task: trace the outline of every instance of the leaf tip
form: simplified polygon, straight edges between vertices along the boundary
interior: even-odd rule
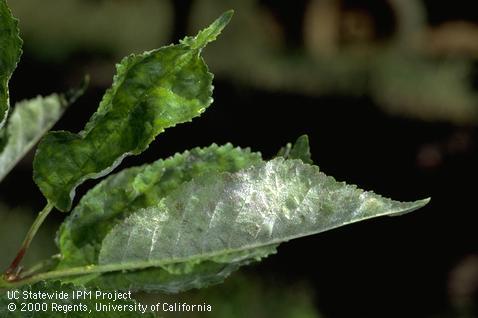
[[[425,206],[431,201],[431,197],[427,197],[427,198],[419,200],[417,200],[414,202],[413,203],[413,210],[415,210],[421,208]]]
[[[388,215],[390,216],[400,216],[417,210],[420,209],[428,204],[431,200],[431,198],[429,197],[427,198],[407,203],[407,208],[399,212]]]
[[[234,11],[235,10],[231,9],[222,14],[217,20],[218,21],[220,21],[224,28],[227,24],[229,24],[230,20],[231,20],[233,15],[234,15]]]
[[[187,45],[188,45],[195,49],[201,49],[205,47],[208,43],[214,41],[217,37],[222,31],[229,23],[234,13],[234,10],[229,10],[225,12],[218,18],[208,27],[201,31],[194,37],[187,37],[180,42]]]
[[[420,208],[425,206],[431,201],[431,197],[427,197],[427,198],[419,200],[416,201],[416,205]]]
[[[234,14],[234,10],[231,9],[223,13],[219,18],[215,20],[211,26],[214,31],[214,40],[218,34],[219,35],[222,31],[230,22]]]
[[[75,88],[73,88],[69,90],[65,93],[65,98],[68,105],[73,103],[80,97],[84,94],[88,87],[90,82],[90,78],[89,74],[86,74],[83,78],[79,86]]]
[[[309,138],[307,134],[304,134],[300,136],[297,138],[297,141],[309,142]]]

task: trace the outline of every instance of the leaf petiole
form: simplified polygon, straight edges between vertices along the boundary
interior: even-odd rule
[[[42,211],[40,211],[38,215],[29,230],[17,254],[10,265],[5,272],[4,276],[7,281],[15,281],[18,277],[20,271],[19,266],[27,251],[32,241],[40,227],[53,208],[53,203],[52,205],[49,201]]]

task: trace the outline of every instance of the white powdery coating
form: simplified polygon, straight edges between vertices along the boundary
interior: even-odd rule
[[[319,171],[318,167],[305,164],[299,160],[286,160],[279,158],[232,174],[226,173],[203,176],[186,184],[166,198],[156,207],[139,211],[114,228],[104,240],[99,259],[101,264],[140,262],[158,262],[179,259],[192,259],[208,255],[212,258],[228,255],[225,260],[239,257],[246,258],[256,248],[277,244],[291,239],[324,231],[346,224],[377,216],[409,212],[423,206],[427,201],[404,203],[381,197],[371,192],[365,192],[352,185],[338,182]]]

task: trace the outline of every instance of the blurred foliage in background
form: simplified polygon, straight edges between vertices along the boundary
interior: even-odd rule
[[[470,22],[454,21],[432,27],[428,25],[425,5],[419,1],[388,0],[377,5],[376,1],[301,0],[288,5],[265,0],[243,0],[239,1],[209,0],[182,1],[148,0],[43,0],[40,15],[35,0],[11,0],[11,8],[21,20],[22,31],[27,49],[45,60],[60,60],[81,52],[103,52],[109,63],[130,53],[151,49],[174,40],[186,31],[197,30],[218,13],[234,7],[236,14],[225,39],[207,51],[206,57],[217,75],[271,90],[286,90],[313,95],[328,95],[333,94],[370,96],[389,113],[415,117],[420,119],[450,122],[460,125],[475,124],[477,120],[478,97],[472,82],[473,64],[478,54],[478,26]],[[92,78],[104,85],[112,73],[112,67],[96,65],[96,71],[104,74],[93,74]],[[181,9],[182,17],[175,13]],[[378,13],[370,10],[378,7]]]
[[[296,283],[289,285],[269,279],[260,278],[255,275],[247,274],[236,274],[226,280],[223,284],[204,289],[191,291],[176,295],[164,295],[156,296],[149,294],[136,295],[140,302],[147,304],[155,304],[159,301],[165,303],[186,302],[190,304],[208,304],[212,306],[212,312],[189,313],[186,317],[197,318],[207,317],[242,318],[246,317],[255,318],[265,318],[269,317],[280,318],[321,318],[315,307],[313,291],[306,285]],[[170,313],[165,317],[184,317],[185,313]]]
[[[77,82],[88,72],[91,76],[91,90],[102,90],[111,84],[115,63],[125,55],[155,48],[174,41],[201,28],[221,12],[231,8],[235,9],[235,16],[224,37],[205,51],[205,58],[218,79],[268,92],[289,92],[312,97],[333,96],[366,97],[387,114],[398,115],[413,121],[438,122],[454,127],[452,133],[442,140],[423,145],[417,152],[418,165],[425,168],[438,166],[443,156],[470,151],[474,143],[474,130],[478,121],[478,96],[476,86],[476,63],[478,56],[478,21],[453,18],[433,23],[428,15],[434,1],[370,0],[308,0],[290,1],[254,0],[41,0],[22,0],[10,0],[9,4],[20,22],[26,60],[21,63],[59,65],[66,85]],[[214,315],[203,317],[295,317],[299,318],[318,317],[313,290],[306,286],[283,286],[256,276],[236,276],[220,286],[169,298],[173,300],[187,299],[192,303],[214,303]],[[449,302],[457,310],[437,317],[475,317],[478,285],[477,255],[469,254],[453,264],[448,279]],[[0,203],[0,236],[3,247],[1,263],[3,267],[15,252],[34,217],[33,207],[12,208]],[[50,221],[38,236],[27,256],[27,264],[56,253],[52,238],[57,224]],[[153,303],[166,296],[140,296],[143,301]],[[42,83],[30,82],[33,87]],[[26,161],[30,166],[31,154]]]

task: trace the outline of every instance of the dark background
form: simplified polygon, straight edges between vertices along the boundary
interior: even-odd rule
[[[279,249],[279,253],[243,271],[266,278],[272,286],[279,281],[286,286],[297,281],[305,281],[312,288],[314,303],[324,317],[478,317],[476,310],[477,297],[478,239],[475,218],[476,211],[477,149],[476,117],[462,122],[416,116],[412,113],[399,116],[386,111],[368,91],[350,94],[334,90],[317,93],[290,88],[262,86],[220,71],[215,80],[214,103],[201,118],[167,131],[156,139],[143,155],[126,159],[121,167],[150,162],[189,148],[229,142],[261,152],[265,158],[273,156],[280,147],[304,133],[309,135],[314,162],[326,173],[344,181],[398,200],[411,200],[432,197],[431,203],[419,211],[400,217],[375,219],[284,244]],[[116,56],[107,50],[79,46],[56,59],[40,54],[26,44],[23,58],[10,84],[12,101],[66,90],[80,82],[83,73],[96,74],[94,68],[98,61],[111,72]],[[294,59],[304,51],[306,46],[303,33],[304,17],[312,1],[277,1],[261,0],[256,9],[266,13],[281,40],[279,51],[284,58]],[[337,1],[341,12],[366,12],[372,36],[362,45],[374,47],[375,52],[382,50],[395,40],[399,19],[387,1]],[[31,179],[31,153],[0,185],[0,198],[7,207],[31,206],[33,211],[40,209],[45,202]],[[427,29],[439,28],[450,22],[465,21],[471,25],[478,22],[478,11],[473,10],[473,1],[457,1],[451,2],[423,1]],[[96,108],[108,84],[93,79],[90,88],[66,113],[54,129],[80,130]],[[197,29],[190,23],[195,1],[172,1],[171,25],[166,31],[170,41],[158,41],[156,47],[179,39]],[[431,61],[449,59],[470,61],[469,85],[476,87],[475,53],[471,49],[456,52],[418,53]],[[348,49],[350,42],[361,41],[347,36],[339,19],[337,47],[342,51]],[[78,197],[98,181],[90,181],[79,188]],[[52,214],[50,223],[60,222],[65,215],[58,212]],[[252,78],[256,69],[252,68],[247,70]],[[218,41],[227,40],[228,30]],[[290,74],[284,73],[285,82]],[[234,8],[234,0],[228,6]]]

